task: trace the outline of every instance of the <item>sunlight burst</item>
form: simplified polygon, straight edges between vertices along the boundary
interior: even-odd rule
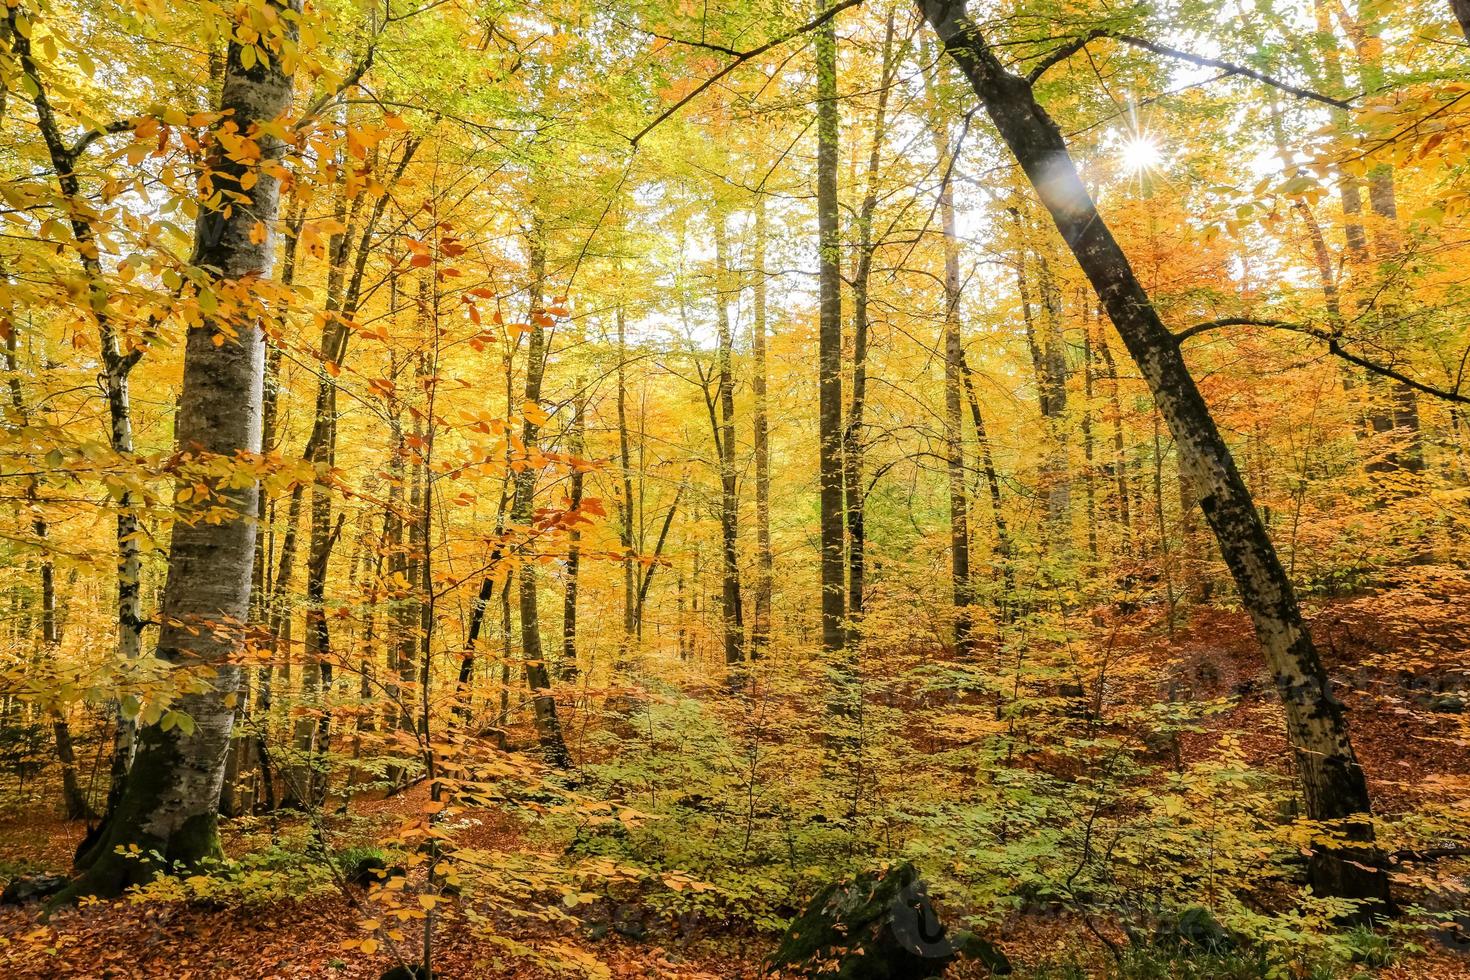
[[[1152,137],[1145,134],[1138,134],[1125,141],[1121,150],[1121,159],[1124,166],[1129,172],[1139,173],[1157,166],[1163,161],[1162,153],[1157,143]]]

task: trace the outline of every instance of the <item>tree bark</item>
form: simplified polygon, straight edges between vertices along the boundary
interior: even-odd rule
[[[52,718],[53,735],[62,778],[64,814],[68,820],[92,820],[96,817],[78,779],[72,736],[65,715],[57,709]],[[43,544],[40,557],[39,576],[41,604],[41,642],[43,651],[48,661],[53,661],[61,640],[57,610],[54,565]],[[12,406],[21,427],[29,424],[28,411],[23,392],[18,357],[18,330],[13,322],[9,322],[5,340],[5,366],[8,374]],[[27,504],[32,514],[32,528],[38,540],[44,542],[48,536],[49,527],[42,511],[37,480],[32,478],[27,481],[25,494]]]
[[[757,553],[757,566],[751,638],[751,658],[757,659],[768,644],[771,627],[771,608],[773,589],[773,554],[770,530],[770,482],[769,431],[767,397],[768,373],[767,337],[768,323],[766,267],[767,222],[764,195],[759,193],[756,197],[753,260],[753,316],[752,339],[753,435]]]
[[[877,246],[874,240],[873,221],[876,210],[882,146],[886,138],[887,107],[895,63],[893,48],[896,8],[890,8],[886,22],[880,76],[865,178],[865,193],[856,218],[858,242],[851,283],[853,302],[853,351],[852,388],[843,436],[843,479],[846,501],[848,568],[848,611],[854,633],[858,630],[864,606],[866,588],[865,479],[863,462],[867,375],[867,351],[870,327],[869,294],[872,267]],[[856,635],[848,637],[850,645],[857,641]]]
[[[626,669],[631,648],[635,641],[635,596],[636,592],[634,535],[636,511],[632,476],[631,441],[627,416],[627,386],[626,371],[627,353],[625,312],[619,305],[616,315],[618,360],[616,367],[616,409],[618,425],[621,492],[618,506],[620,515],[619,533],[622,550],[623,602],[623,632],[619,644],[615,669],[619,671]]]
[[[1146,380],[1184,460],[1202,494],[1201,503],[1265,651],[1285,709],[1289,741],[1294,751],[1310,817],[1330,824],[1339,840],[1314,849],[1310,865],[1311,880],[1318,893],[1364,901],[1368,914],[1391,908],[1387,876],[1377,865],[1368,787],[1348,736],[1344,707],[1334,696],[1289,582],[1236,464],[1184,362],[1179,345],[1162,321],[1079,177],[1059,129],[1035,99],[1029,83],[1004,69],[960,1],[921,0],[920,8],[967,79],[1038,194],[1105,307]]]
[[[525,455],[524,466],[516,473],[511,520],[528,539],[523,549],[518,588],[523,657],[527,681],[532,697],[536,730],[547,763],[565,771],[571,764],[551,688],[550,675],[543,648],[539,622],[538,587],[534,549],[534,499],[539,471],[537,442],[540,426],[528,415],[523,422],[521,438]],[[526,403],[539,405],[546,358],[545,327],[549,319],[542,304],[545,275],[545,253],[539,226],[533,231],[530,244],[531,278],[528,301],[530,326],[524,394]]]
[[[723,642],[726,665],[735,665],[745,661],[743,612],[738,551],[738,511],[739,505],[735,456],[735,426],[733,392],[733,339],[725,292],[728,276],[727,246],[722,214],[717,211],[712,215],[715,225],[716,263],[715,289],[717,330],[717,399],[720,415],[716,444],[719,461],[721,487],[722,597]]]
[[[580,554],[580,525],[573,525],[569,533],[563,607],[562,658],[558,673],[563,681],[574,681],[578,674],[577,623],[579,594]],[[569,493],[568,506],[574,512],[579,510],[583,501],[585,476],[579,461],[586,451],[586,418],[587,404],[583,379],[578,379],[578,393],[573,402],[573,418],[571,423],[568,450],[577,460],[569,477]]]
[[[945,307],[943,337],[944,365],[944,431],[949,498],[950,550],[955,654],[963,662],[974,656],[971,607],[974,600],[970,575],[969,507],[962,427],[963,342],[959,307],[961,299],[960,250],[957,235],[952,176],[955,165],[954,153],[944,121],[937,116],[932,90],[929,94],[930,126],[939,165],[945,175],[938,195],[943,241]]]
[[[819,423],[820,561],[822,640],[824,650],[832,654],[845,648],[844,536],[842,442],[842,349],[840,250],[837,177],[838,153],[837,57],[834,18],[830,18],[816,29],[814,42],[817,91],[816,121],[817,135],[817,187],[819,315],[818,333]]]
[[[49,94],[33,57],[29,31],[18,31],[14,25],[25,9],[18,4],[11,7],[5,20],[10,47],[31,87],[37,120],[62,196],[67,200],[78,259],[94,298],[92,306],[98,327],[102,359],[101,378],[108,407],[109,439],[114,453],[126,460],[134,451],[129,377],[143,350],[124,351],[105,299],[111,291],[104,277],[96,231],[89,217],[95,206],[85,196],[75,167],[77,154],[69,149],[50,103]],[[136,494],[125,486],[118,492],[115,542],[117,567],[116,586],[117,651],[123,661],[141,657],[143,621],[141,599],[143,530],[138,518]],[[136,722],[116,704],[112,778],[105,821],[109,821],[120,799],[135,752]]]
[[[986,482],[991,506],[995,537],[995,550],[1001,564],[1003,595],[998,604],[1000,621],[1007,624],[1013,620],[1017,601],[1012,547],[1007,520],[1003,510],[1001,488],[992,448],[972,373],[961,351],[959,364],[967,396],[982,469]]]
[[[168,863],[190,868],[219,852],[217,809],[234,712],[225,699],[238,685],[239,666],[231,662],[241,645],[248,613],[258,498],[255,484],[233,489],[228,478],[216,480],[211,488],[218,520],[174,523],[162,604],[157,657],[173,665],[203,668],[211,681],[208,690],[181,696],[176,707],[192,721],[190,725],[150,726],[140,732],[134,765],[92,864],[62,896],[118,894],[126,886],[151,878],[159,868],[119,853],[134,844],[145,854],[156,850]],[[222,124],[258,144],[259,159],[244,163],[219,151],[210,164],[217,184],[236,184],[249,172],[255,183],[243,192],[249,203],[204,214],[198,224],[193,265],[210,272],[213,285],[248,296],[251,282],[269,274],[280,188],[270,163],[281,154],[281,141],[258,128],[284,114],[291,103],[292,77],[283,66],[281,48],[295,42],[299,0],[271,3],[280,35],[260,39],[267,58],[245,67],[239,42],[230,42],[221,100]],[[253,317],[237,316],[231,323],[210,316],[188,330],[176,433],[178,450],[187,462],[227,461],[260,450],[264,347],[262,327]]]

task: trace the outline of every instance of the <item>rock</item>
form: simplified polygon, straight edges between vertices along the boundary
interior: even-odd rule
[[[343,870],[344,876],[349,883],[361,887],[365,887],[374,882],[384,880],[387,866],[385,860],[379,855],[369,854],[358,858],[347,865]]]
[[[11,880],[0,894],[0,905],[18,905],[50,897],[64,889],[69,882],[65,877],[42,873],[17,877]]]
[[[436,977],[442,977],[442,974],[436,974],[430,969],[416,964],[414,965],[403,965],[397,966],[382,974],[381,980],[432,980]]]
[[[1434,699],[1429,706],[1431,711],[1438,713],[1461,714],[1465,712],[1466,705],[1464,699],[1455,695],[1446,695]]]
[[[1177,917],[1161,920],[1155,932],[1156,945],[1174,948],[1187,953],[1199,953],[1218,954],[1230,952],[1237,947],[1236,940],[1214,917],[1208,910],[1200,906],[1191,906],[1179,913]]]
[[[649,934],[643,910],[635,905],[622,904],[616,907],[613,911],[611,922],[611,928],[621,936],[637,941],[643,940]]]
[[[919,980],[941,976],[950,963],[962,956],[978,959],[994,973],[1009,974],[1011,967],[1002,951],[964,929],[948,935],[913,865],[906,862],[881,870],[868,872],[830,884],[816,895],[790,927],[768,964],[770,969],[784,969],[800,977],[820,977],[826,980]]]

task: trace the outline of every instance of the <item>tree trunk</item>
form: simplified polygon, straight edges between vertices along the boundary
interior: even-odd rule
[[[824,650],[832,654],[845,648],[844,535],[842,453],[842,349],[840,250],[837,177],[838,139],[837,71],[835,18],[830,18],[816,29],[814,42],[817,91],[816,121],[818,150],[816,183],[819,263],[819,341],[818,364],[819,388],[819,456],[822,642]]]
[[[569,533],[563,608],[563,645],[559,676],[564,681],[574,681],[578,674],[577,627],[580,562],[580,525],[573,525]],[[570,484],[568,506],[574,513],[580,509],[584,493],[584,473],[579,461],[586,451],[586,417],[587,405],[583,379],[578,379],[578,392],[573,403],[574,416],[570,428],[568,452],[579,460],[574,463],[569,479]]]
[[[1004,69],[959,1],[921,0],[921,9],[966,77],[1051,215],[1139,367],[1201,493],[1201,503],[1265,651],[1286,711],[1288,739],[1294,750],[1310,817],[1327,822],[1346,843],[1324,844],[1315,849],[1309,866],[1313,885],[1320,894],[1363,900],[1369,913],[1389,907],[1388,878],[1377,866],[1368,787],[1349,740],[1343,706],[1334,696],[1287,577],[1235,462],[1188,370],[1174,336],[1167,330],[1081,181],[1058,128],[1035,99],[1029,83]]]
[[[68,820],[92,820],[96,817],[78,779],[71,732],[65,716],[58,710],[53,716],[52,727],[58,761],[61,769],[64,812]],[[39,572],[42,620],[41,639],[44,655],[51,662],[60,644],[60,631],[57,613],[54,564],[42,545]],[[18,355],[18,330],[7,316],[8,328],[5,338],[5,366],[8,374],[12,405],[21,426],[28,425],[28,412],[22,387]],[[45,542],[50,528],[41,511],[37,481],[33,478],[27,481],[26,500],[32,515],[32,526],[38,540]]]
[[[218,853],[217,808],[234,712],[225,699],[238,686],[239,665],[231,663],[244,638],[240,631],[248,616],[258,494],[253,482],[239,490],[218,478],[211,488],[218,520],[174,523],[160,617],[159,658],[175,666],[205,667],[212,680],[208,690],[182,695],[176,708],[191,720],[188,724],[143,729],[127,784],[90,867],[63,895],[114,895],[130,884],[150,879],[158,868],[121,853],[134,844],[145,854],[156,850],[166,862],[189,868]],[[193,264],[215,275],[212,285],[249,295],[250,282],[269,274],[279,194],[277,177],[269,164],[281,154],[280,140],[256,128],[280,117],[290,106],[292,79],[281,63],[280,48],[295,41],[298,0],[273,4],[281,35],[261,39],[267,58],[248,68],[241,61],[241,45],[230,42],[221,101],[226,126],[257,142],[260,160],[219,154],[210,162],[216,183],[238,183],[247,172],[254,178],[246,205],[204,214],[198,224]],[[261,325],[251,314],[228,323],[209,317],[188,331],[176,431],[178,451],[188,460],[207,462],[260,451],[264,346]]]
[[[539,425],[529,416],[524,419],[521,438],[526,456],[525,465],[516,475],[511,520],[527,538],[520,565],[519,600],[523,657],[528,685],[531,690],[536,730],[548,764],[564,771],[572,766],[560,724],[543,648],[539,620],[536,556],[533,551],[534,496],[540,467],[537,463]],[[530,326],[524,395],[526,403],[539,405],[546,358],[545,327],[550,318],[541,307],[545,273],[545,255],[538,226],[530,243],[531,279],[528,302]]]
[[[767,340],[768,319],[766,270],[765,266],[767,225],[764,195],[759,193],[756,198],[753,261],[753,322],[752,333],[753,439],[757,552],[757,570],[751,636],[751,658],[759,657],[768,643],[771,627],[771,608],[773,588],[773,553],[770,532],[770,474],[767,396],[768,373]]]
[[[82,271],[100,305],[94,304],[102,357],[101,378],[108,406],[110,447],[123,460],[134,454],[129,375],[141,356],[141,349],[125,352],[105,299],[111,291],[104,277],[96,231],[89,218],[95,206],[85,197],[76,170],[76,153],[68,147],[49,100],[49,94],[31,53],[30,31],[16,30],[16,21],[25,11],[18,3],[9,9],[6,21],[11,48],[30,87],[37,120],[62,196],[71,203],[70,223]],[[117,651],[122,661],[137,659],[142,651],[141,561],[143,532],[136,510],[138,502],[133,491],[125,486],[118,494],[115,538],[117,569]],[[112,775],[105,822],[109,822],[121,797],[135,753],[136,722],[125,714],[120,703],[114,706],[115,730]]]
[[[886,137],[887,106],[895,64],[893,49],[896,8],[890,8],[886,22],[879,84],[865,178],[865,190],[856,221],[858,239],[856,259],[851,282],[853,302],[853,351],[852,390],[843,435],[843,479],[846,503],[848,566],[848,611],[854,632],[859,628],[866,593],[865,476],[863,463],[867,373],[867,352],[870,323],[869,292],[872,267],[877,245],[874,240],[873,219],[876,211],[882,146]],[[848,644],[856,643],[857,637],[851,636]]]
[[[1008,523],[1003,510],[1000,483],[992,449],[971,370],[961,350],[960,368],[965,387],[982,468],[990,499],[995,536],[995,551],[1001,563],[1003,594],[998,603],[1000,621],[1007,624],[1013,620],[1017,601],[1013,560],[1013,547],[1010,539]]]
[[[728,276],[727,248],[722,214],[717,211],[712,216],[715,223],[716,263],[715,291],[717,320],[717,398],[720,414],[716,444],[719,460],[721,488],[722,594],[723,645],[727,666],[745,661],[743,615],[738,552],[738,501],[735,453],[735,428],[733,394],[732,347],[733,339],[725,293]]]
[[[1042,488],[1046,501],[1046,517],[1048,538],[1055,557],[1060,558],[1070,550],[1071,477],[1069,473],[1066,426],[1067,404],[1067,367],[1064,336],[1062,295],[1046,257],[1038,250],[1036,258],[1043,316],[1040,342],[1042,371],[1037,380],[1041,391],[1040,404],[1047,432],[1046,454],[1042,470]]]
[[[938,200],[943,238],[944,275],[943,280],[945,308],[943,338],[944,376],[944,403],[943,422],[949,497],[950,548],[955,653],[961,661],[971,660],[974,653],[971,609],[973,598],[970,576],[970,546],[967,487],[962,424],[962,364],[964,357],[959,307],[961,299],[960,248],[957,236],[952,177],[956,164],[946,122],[940,117],[931,79],[926,81],[930,132],[935,146],[937,164],[943,174]]]
[[[1117,516],[1122,534],[1121,543],[1124,556],[1132,557],[1133,551],[1133,539],[1128,472],[1128,458],[1123,423],[1123,412],[1119,377],[1115,361],[1106,338],[1100,331],[1097,337],[1097,351],[1104,363],[1104,377],[1109,383],[1109,413],[1112,425],[1112,460],[1106,468],[1114,478]]]
[[[625,313],[620,305],[616,313],[618,359],[616,367],[616,409],[618,425],[621,492],[619,503],[620,522],[619,531],[622,550],[623,600],[623,629],[614,670],[626,670],[631,648],[635,640],[635,580],[634,523],[636,515],[632,475],[630,432],[628,426],[626,400],[627,393],[626,366],[627,357]]]

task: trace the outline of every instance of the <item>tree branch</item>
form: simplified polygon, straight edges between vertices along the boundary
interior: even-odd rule
[[[1338,334],[1303,324],[1277,320],[1238,317],[1214,320],[1196,324],[1174,334],[1175,342],[1181,344],[1186,340],[1213,329],[1232,326],[1260,326],[1302,334],[1325,342],[1330,353],[1371,372],[1396,381],[1424,394],[1443,400],[1461,404],[1470,404],[1470,396],[1461,394],[1458,383],[1454,389],[1444,389],[1421,382],[1394,369],[1347,350],[1342,346],[1343,338]]]
[[[121,134],[133,130],[136,124],[134,119],[129,118],[115,121],[98,130],[92,130],[82,135],[68,152],[73,160],[78,157],[95,142],[105,136]]]
[[[1459,845],[1446,847],[1423,849],[1405,849],[1392,852],[1388,856],[1390,863],[1395,864],[1406,861],[1419,863],[1430,862],[1445,858],[1470,856],[1470,846]]]
[[[1040,60],[1026,76],[1033,85],[1047,70],[1085,48],[1093,40],[1107,38],[1161,55],[1220,70],[1227,76],[1239,76],[1249,78],[1297,97],[1321,103],[1338,109],[1351,109],[1350,101],[1337,99],[1311,90],[1295,86],[1245,66],[1184,51],[1139,37],[1102,28],[1097,28],[1067,42]]]
[[[864,0],[842,0],[808,22],[755,48],[736,54],[733,60],[719,71],[701,83],[654,119],[628,140],[635,148],[642,138],[742,64],[802,34],[821,26],[843,10],[860,4]]]

